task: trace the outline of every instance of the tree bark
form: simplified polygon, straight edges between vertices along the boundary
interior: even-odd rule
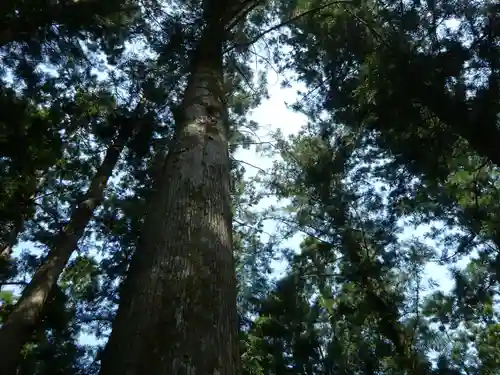
[[[177,125],[174,141],[165,162],[162,176],[154,190],[138,245],[120,295],[120,304],[109,341],[103,354],[100,375],[174,375],[189,374],[232,375],[236,373],[239,364],[236,298],[236,282],[232,246],[232,225],[230,193],[230,164],[227,138],[228,126],[223,98],[222,46],[224,35],[221,18],[211,13],[191,64],[191,72],[181,108],[181,120]],[[206,7],[206,16],[216,8],[224,10],[228,5],[214,2],[213,7]]]
[[[104,191],[108,181],[131,132],[130,128],[124,127],[116,140],[108,149],[104,159],[93,178],[84,198],[73,211],[69,221],[56,240],[54,246],[49,252],[42,265],[37,270],[28,286],[24,289],[20,298],[6,320],[0,328],[0,375],[15,375],[21,356],[21,352],[24,345],[30,338],[40,321],[41,314],[51,292],[56,284],[59,277],[70,258],[94,212],[102,200]]]

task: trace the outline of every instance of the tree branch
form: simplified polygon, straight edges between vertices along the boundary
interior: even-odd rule
[[[229,21],[225,28],[227,32],[228,31],[229,31],[233,28],[246,16],[254,9],[265,2],[264,0],[248,0],[244,2],[243,3],[239,9],[237,9],[235,13]]]
[[[248,162],[242,161],[243,160],[234,159],[234,158],[232,159],[236,162],[245,164],[258,170],[262,172],[267,174],[267,172],[263,169]]]
[[[223,52],[227,53],[238,47],[249,46],[255,43],[263,37],[269,33],[283,27],[287,26],[300,19],[306,16],[322,10],[328,7],[333,5],[346,4],[353,4],[352,0],[335,0],[308,10],[301,13],[268,29],[264,31],[259,34],[254,38],[248,42],[240,44],[236,44],[230,47]]]

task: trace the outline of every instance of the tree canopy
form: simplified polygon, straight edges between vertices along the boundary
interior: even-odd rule
[[[0,354],[0,373],[8,375],[97,375],[155,373],[183,374],[192,371],[223,375],[348,375],[487,375],[500,373],[500,85],[500,5],[495,0],[336,0],[107,0],[65,0],[49,1],[11,0],[0,3]],[[268,113],[272,128],[265,140],[260,137],[268,124],[255,122],[251,114],[269,98],[269,78],[277,75],[282,87],[298,91],[288,109],[307,118],[298,134],[284,135],[287,125],[276,113]],[[255,161],[240,158],[240,150],[255,152]],[[254,162],[272,159],[270,169]],[[279,275],[273,268],[278,264],[285,270]]]

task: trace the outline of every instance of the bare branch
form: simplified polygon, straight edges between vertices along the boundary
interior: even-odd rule
[[[258,170],[262,172],[267,174],[267,172],[263,169],[250,163],[240,160],[236,159],[235,159],[233,158],[234,161],[245,164]]]
[[[250,142],[232,143],[229,145],[233,146],[237,146],[254,145],[269,145],[274,146],[274,142],[270,141],[262,141],[260,142]]]

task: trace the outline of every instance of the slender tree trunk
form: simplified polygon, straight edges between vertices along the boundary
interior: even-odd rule
[[[179,375],[183,374],[224,375],[235,375],[239,363],[236,300],[236,283],[231,234],[230,167],[227,138],[228,127],[223,100],[222,44],[224,35],[221,17],[212,15],[198,45],[191,67],[191,72],[181,109],[181,119],[177,126],[174,142],[165,162],[162,176],[149,203],[149,208],[141,236],[122,290],[120,304],[111,335],[102,358],[100,375]],[[222,1],[213,3],[214,9],[228,9]]]
[[[19,300],[5,322],[0,328],[0,375],[15,375],[21,356],[22,347],[30,338],[32,333],[39,323],[42,311],[48,299],[49,294],[56,284],[59,277],[70,258],[95,210],[102,200],[104,190],[129,136],[131,129],[125,127],[118,138],[109,148],[101,165],[94,176],[84,198],[71,214],[70,220],[56,240],[54,246],[49,252],[41,267],[37,269],[30,283],[23,291]]]

